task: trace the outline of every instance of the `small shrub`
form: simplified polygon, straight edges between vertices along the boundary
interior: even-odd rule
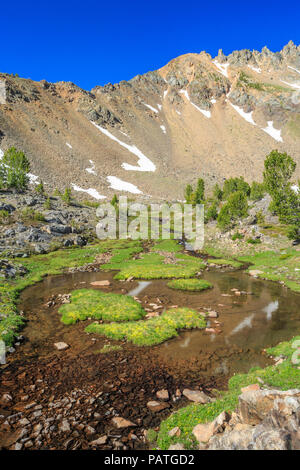
[[[296,240],[300,238],[300,228],[298,226],[294,225],[295,226],[290,226],[288,230],[287,237],[292,240]]]
[[[257,224],[262,225],[265,223],[265,217],[262,211],[260,209],[256,214],[256,216]]]
[[[205,212],[205,222],[207,222],[211,220],[216,220],[218,216],[218,212],[217,207],[218,209],[218,204],[215,200],[207,209]]]
[[[184,197],[187,204],[188,203],[193,203],[194,197],[192,185],[188,184],[185,189]]]
[[[219,185],[217,183],[214,187],[213,192],[213,196],[216,200],[221,201],[223,197],[223,192]]]
[[[231,218],[231,213],[228,204],[225,204],[221,209],[217,218],[217,225],[221,230],[225,230],[231,227],[232,223]]]
[[[43,207],[44,207],[45,210],[51,210],[51,202],[50,197],[48,197],[45,202]]]
[[[114,207],[118,205],[118,198],[116,194],[114,194],[113,199],[112,197],[111,203]]]
[[[241,192],[248,197],[250,194],[250,187],[248,183],[244,181],[243,177],[239,177],[241,178],[230,178],[226,180],[225,181],[223,189],[223,199],[228,199],[229,196],[233,193],[237,192]]]
[[[194,200],[195,204],[201,204],[204,202],[205,198],[205,184],[203,179],[201,178],[199,179],[198,180],[196,190],[195,192],[195,196]]]
[[[0,210],[0,223],[9,223],[10,219],[10,213],[6,210]]]
[[[250,197],[251,200],[256,201],[261,200],[264,196],[266,191],[263,183],[258,183],[254,181],[251,186]]]
[[[0,187],[10,189],[14,189],[20,192],[24,191],[28,186],[29,182],[29,178],[27,174],[30,169],[30,164],[24,152],[18,150],[14,147],[10,147],[5,153],[0,163]]]
[[[43,214],[29,207],[25,207],[21,212],[21,219],[24,221],[44,221],[45,219]]]
[[[38,194],[43,196],[45,193],[43,182],[41,181],[42,182],[38,184],[35,188],[35,192]]]
[[[238,240],[242,240],[244,237],[244,235],[238,232],[236,232],[231,238],[233,241]]]
[[[261,239],[259,238],[249,238],[247,241],[247,243],[254,245],[257,244],[261,244]]]
[[[84,200],[83,203],[83,205],[89,207],[94,208],[98,208],[100,205],[100,203],[95,201]]]
[[[60,195],[61,199],[65,204],[69,206],[71,203],[71,190],[70,188],[66,188],[64,193]]]

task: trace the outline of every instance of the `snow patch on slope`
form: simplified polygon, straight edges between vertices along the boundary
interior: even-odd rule
[[[161,125],[160,127],[164,134],[166,134],[166,129],[164,125]]]
[[[147,107],[151,110],[156,113],[158,113],[158,110],[150,105],[143,102],[142,103],[143,105]]]
[[[291,66],[288,66],[288,68],[289,68],[296,72],[300,74],[300,70],[297,69]]]
[[[91,121],[92,124],[104,134],[112,140],[116,142],[123,147],[138,157],[138,166],[131,165],[123,162],[122,166],[125,170],[132,171],[148,171],[155,172],[156,168],[155,164],[147,157],[134,145],[130,145],[123,142],[118,139],[106,129],[99,126],[95,122]]]
[[[164,100],[165,99],[168,93],[168,90],[165,90],[163,96]]]
[[[188,101],[199,111],[207,118],[210,118],[211,116],[211,112],[207,110],[202,109],[200,108],[192,102],[191,101],[189,96],[187,90],[180,90],[179,93],[184,94]]]
[[[282,142],[283,142],[283,140],[281,136],[281,130],[278,130],[273,127],[273,121],[268,121],[268,125],[266,128],[262,128],[262,130],[268,134],[277,141]]]
[[[86,168],[86,171],[91,174],[96,175],[97,175],[96,171],[95,170],[95,165],[93,161],[91,160],[89,160],[89,161],[91,165],[91,167],[90,168]]]
[[[222,64],[220,63],[216,60],[213,61],[213,62],[221,73],[226,77],[228,78],[228,70],[229,64]]]
[[[256,125],[256,124],[253,119],[252,115],[253,111],[249,112],[248,113],[244,112],[242,108],[236,105],[234,105],[229,101],[228,101],[231,106],[238,112],[240,116],[248,122],[252,124],[252,125]]]
[[[110,184],[110,188],[120,191],[126,191],[135,194],[142,194],[142,190],[141,192],[134,184],[126,182],[114,176],[109,176],[108,175],[107,180]]]
[[[100,195],[96,189],[90,188],[86,190],[72,183],[71,186],[73,187],[74,191],[87,193],[88,194],[92,197],[98,200],[107,198],[105,197],[107,196]]]
[[[66,144],[71,150],[72,148],[72,147],[70,143],[66,142]]]
[[[31,173],[28,173],[27,175],[29,178],[29,183],[32,184],[39,184],[39,180],[38,182],[39,177]]]
[[[283,80],[281,80],[281,82],[295,89],[300,89],[300,85],[298,84],[292,84]]]
[[[261,73],[261,69],[259,67],[255,67],[251,65],[248,64],[248,67],[254,71],[258,73]]]

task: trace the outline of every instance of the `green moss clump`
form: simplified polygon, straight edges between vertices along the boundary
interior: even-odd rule
[[[177,280],[172,280],[167,283],[167,286],[173,289],[185,290],[192,291],[200,291],[211,288],[214,286],[209,282],[205,280],[201,279],[175,279]]]
[[[146,313],[138,302],[135,301],[132,297],[120,294],[106,293],[98,290],[86,289],[72,291],[71,298],[71,303],[62,305],[59,309],[59,313],[62,313],[61,321],[67,325],[73,324],[80,320],[84,320],[91,318],[99,320],[119,322],[138,320],[143,317]]]
[[[85,331],[89,333],[94,333],[102,335],[114,340],[126,340],[140,346],[149,346],[161,343],[173,337],[178,336],[177,330],[181,329],[204,328],[206,324],[205,318],[195,311],[187,308],[180,308],[176,309],[171,309],[159,316],[146,320],[132,322],[103,324],[93,323],[87,327]]]

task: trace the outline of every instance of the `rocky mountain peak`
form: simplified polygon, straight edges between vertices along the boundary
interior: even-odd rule
[[[246,49],[234,51],[227,56],[220,49],[215,59],[205,52],[181,55],[161,68],[119,83],[96,86],[90,91],[83,90],[72,82],[49,83],[45,80],[38,82],[4,74],[0,75],[6,86],[7,102],[0,106],[0,151],[12,145],[23,149],[30,159],[33,174],[51,188],[75,187],[79,196],[100,198],[117,193],[137,194],[142,197],[182,198],[184,186],[203,176],[208,187],[228,176],[244,176],[249,182],[261,176],[264,157],[276,147],[288,152],[299,162],[300,120],[300,47],[290,41],[280,52],[272,52],[265,46],[261,52]]]

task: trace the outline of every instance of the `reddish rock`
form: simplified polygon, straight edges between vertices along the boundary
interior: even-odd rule
[[[156,392],[156,395],[158,399],[168,401],[169,399],[169,394],[168,390],[164,389],[165,390],[160,390]]]
[[[113,419],[112,417],[112,422],[117,428],[121,429],[122,428],[133,427],[137,426],[134,423],[124,418],[120,417],[114,417]]]
[[[183,389],[183,395],[191,401],[204,404],[210,402],[210,397],[208,397],[205,393],[198,390]]]
[[[166,403],[159,402],[152,400],[154,401],[150,401],[147,403],[147,407],[153,412],[158,412],[170,406]]]

